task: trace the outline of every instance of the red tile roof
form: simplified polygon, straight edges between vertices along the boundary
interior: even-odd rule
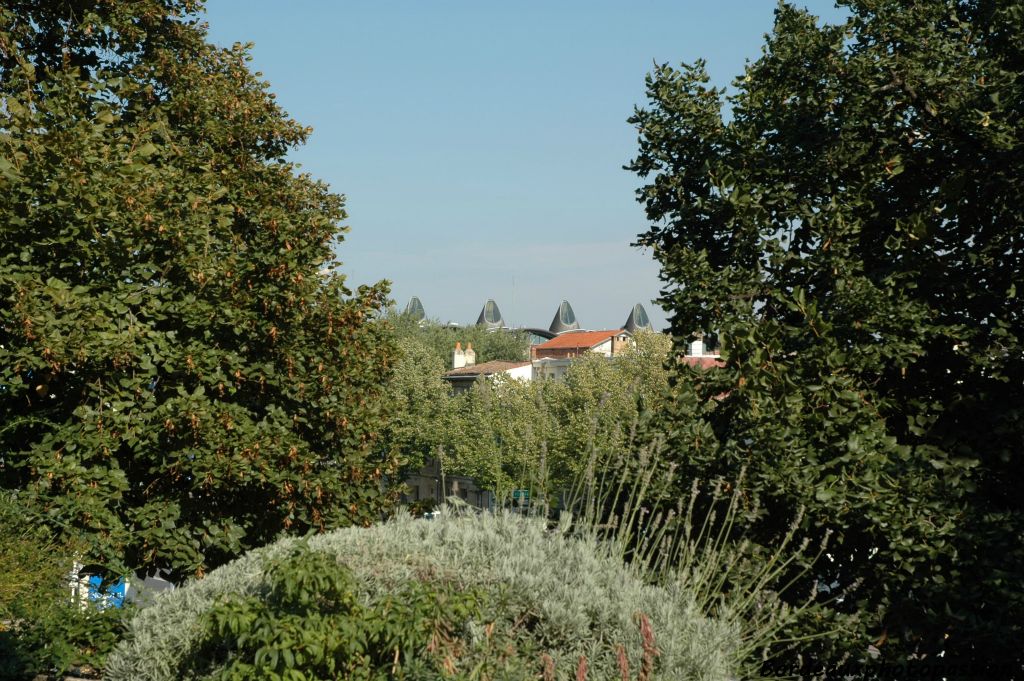
[[[530,364],[529,361],[518,362],[501,360],[494,360],[484,363],[463,367],[446,372],[445,376],[455,377],[456,376],[468,376],[491,375],[512,369],[522,367]]]
[[[543,343],[533,346],[533,350],[537,351],[546,349],[567,348],[583,348],[590,349],[612,337],[620,334],[631,335],[623,329],[591,331],[575,331],[565,332]]]
[[[680,359],[685,363],[691,366],[704,369],[704,368],[719,367],[725,366],[725,362],[717,356],[684,356]]]

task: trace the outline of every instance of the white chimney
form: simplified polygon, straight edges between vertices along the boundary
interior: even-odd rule
[[[704,356],[705,352],[705,347],[702,334],[698,334],[697,338],[692,342],[691,347],[691,356]]]
[[[457,369],[465,367],[467,365],[466,354],[462,349],[461,342],[457,342],[455,348],[453,355],[453,369]]]
[[[472,347],[472,343],[467,343],[467,347],[464,354],[465,355],[464,366],[471,366],[475,365],[476,361],[476,354]]]

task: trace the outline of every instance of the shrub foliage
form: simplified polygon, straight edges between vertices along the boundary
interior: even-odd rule
[[[514,679],[623,678],[623,668],[648,679],[722,679],[731,672],[730,656],[740,644],[737,626],[703,617],[688,589],[649,585],[605,545],[591,538],[574,538],[549,530],[543,521],[516,516],[488,515],[415,520],[403,516],[372,528],[348,528],[308,539],[308,550],[292,538],[253,552],[162,598],[131,621],[128,636],[111,657],[105,672],[110,681],[197,678],[196,660],[205,674],[232,679],[225,670],[270,666],[285,679],[284,668],[315,674],[318,665],[347,665],[352,678],[395,678]],[[210,657],[210,646],[222,645],[222,657]]]
[[[359,601],[354,574],[331,555],[299,543],[283,555],[267,561],[265,593],[226,596],[202,617],[203,635],[187,666],[204,678],[242,681],[255,678],[271,680],[338,678],[372,680],[441,678],[460,652],[454,644],[453,629],[480,611],[474,593],[455,591],[449,583],[412,580],[394,593],[365,605]]]
[[[62,673],[73,667],[89,666],[97,669],[117,641],[121,628],[123,612],[102,608],[100,604],[74,602],[69,587],[69,576],[78,548],[74,543],[57,543],[47,528],[20,506],[12,494],[0,492],[0,679],[25,679],[52,672]]]

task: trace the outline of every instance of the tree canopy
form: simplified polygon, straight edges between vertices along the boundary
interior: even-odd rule
[[[478,364],[494,360],[523,361],[529,359],[529,336],[523,329],[509,329],[493,330],[481,325],[453,326],[443,324],[435,320],[419,320],[412,316],[390,309],[386,318],[398,339],[413,339],[416,344],[430,351],[441,363],[445,370],[453,369],[453,352],[457,342],[464,348],[472,344]]]
[[[304,142],[311,131],[288,117],[262,80],[248,68],[247,46],[220,49],[208,43],[198,1],[180,0],[123,2],[16,0],[0,7],[0,469],[2,486],[17,491],[17,502],[48,528],[87,538],[87,557],[112,571],[166,569],[176,578],[201,573],[285,531],[302,532],[373,521],[389,499],[379,485],[391,462],[374,458],[370,447],[382,418],[381,385],[390,368],[392,349],[387,330],[370,323],[387,299],[385,284],[349,291],[333,254],[342,234],[343,199],[284,160],[289,149]]]
[[[609,461],[629,453],[636,440],[636,429],[663,405],[669,381],[664,367],[670,343],[665,335],[642,331],[635,336],[635,347],[611,359],[594,354],[576,359],[563,381],[522,381],[501,376],[478,380],[471,389],[455,395],[443,377],[442,361],[431,348],[436,331],[411,326],[398,342],[399,352],[387,391],[391,417],[378,445],[399,458],[407,469],[418,469],[431,459],[442,455],[445,473],[473,477],[479,485],[505,496],[515,489],[542,484],[554,492],[570,488],[593,460]]]
[[[1018,0],[905,2],[894,0],[843,0],[849,19],[841,25],[822,25],[808,13],[782,3],[761,54],[734,83],[732,94],[709,86],[704,64],[657,67],[647,80],[648,105],[631,118],[639,133],[639,153],[629,167],[648,182],[637,192],[653,225],[638,241],[653,248],[663,268],[663,302],[680,345],[697,332],[720,332],[725,369],[702,373],[681,369],[675,379],[697,391],[678,390],[673,441],[683,476],[737,475],[742,468],[771,511],[755,523],[765,542],[782,532],[798,506],[807,506],[806,524],[837,530],[833,564],[820,567],[824,584],[861,587],[835,607],[863,612],[870,630],[848,638],[859,656],[873,643],[886,660],[903,661],[913,652],[922,662],[995,664],[1017,659],[1024,648],[1024,577],[1022,485],[1024,477],[1024,308],[1018,287],[1024,279],[1024,4]]]

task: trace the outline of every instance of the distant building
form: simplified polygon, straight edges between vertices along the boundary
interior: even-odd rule
[[[532,380],[538,381],[551,380],[562,381],[568,373],[571,363],[575,360],[568,358],[541,358],[532,360]]]
[[[413,296],[406,305],[403,314],[408,316],[417,321],[421,321],[425,319],[426,315],[425,310],[419,298],[415,296]]]
[[[557,335],[548,330],[534,327],[528,327],[523,329],[529,336],[530,345],[537,345],[543,343]]]
[[[580,356],[586,353],[596,353],[606,357],[616,356],[633,344],[632,334],[624,329],[613,329],[615,330],[565,332],[543,343],[531,347],[531,359],[569,359]]]
[[[496,330],[504,328],[507,326],[496,303],[493,299],[488,299],[481,311],[476,323],[479,326],[483,326],[489,330]]]
[[[645,309],[642,304],[637,303],[632,309],[626,321],[622,327],[631,333],[635,333],[640,330],[654,331]]]
[[[569,331],[577,330],[581,328],[572,308],[568,301],[564,300],[560,303],[549,329],[552,334],[560,334]]]
[[[515,361],[497,360],[476,364],[476,354],[469,343],[464,351],[461,342],[457,342],[453,354],[453,370],[446,372],[442,377],[452,385],[454,392],[458,393],[469,389],[478,378],[489,378],[500,374],[520,380],[531,380],[532,373],[530,361]]]
[[[534,380],[560,380],[564,378],[573,360],[590,353],[594,353],[609,358],[620,354],[633,343],[631,334],[623,329],[599,331],[575,331],[565,332],[543,343],[531,347],[531,354]]]
[[[717,349],[710,349],[706,343],[703,334],[698,334],[696,338],[689,346],[689,352],[681,358],[681,361],[691,366],[702,368],[708,368],[724,366],[724,362],[721,358]]]
[[[463,392],[469,389],[478,378],[491,378],[498,375],[502,375],[519,380],[528,381],[532,379],[532,369],[531,362],[525,361],[520,362],[499,360],[494,360],[480,364],[468,365],[446,372],[443,377],[451,384],[455,393]]]
[[[487,509],[492,508],[494,503],[493,492],[479,488],[473,479],[465,476],[457,476],[442,471],[441,459],[434,458],[418,471],[410,475],[403,481],[406,490],[402,495],[402,504],[430,502],[437,504],[452,496],[460,498],[476,508]]]

